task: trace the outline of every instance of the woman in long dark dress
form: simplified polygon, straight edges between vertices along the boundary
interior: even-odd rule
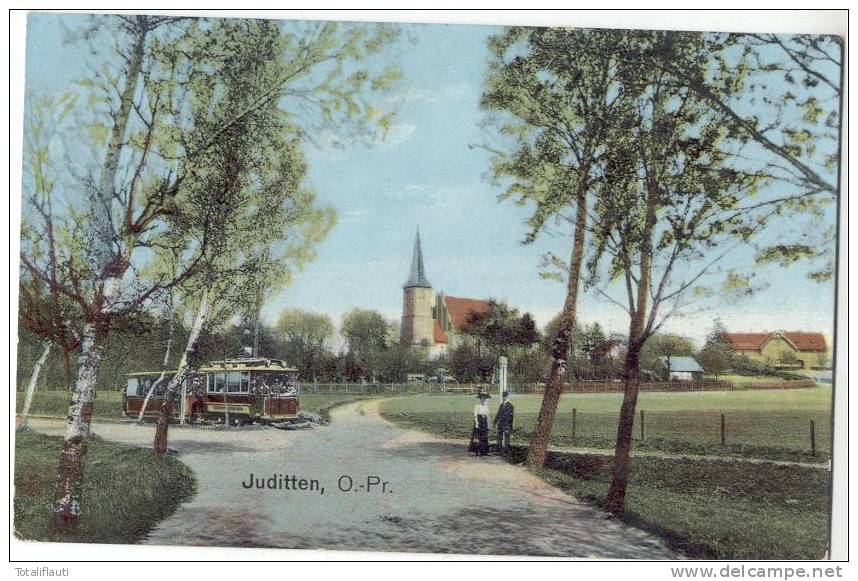
[[[482,392],[477,395],[479,400],[474,409],[474,426],[476,433],[477,440],[473,450],[476,456],[484,456],[489,453],[488,430],[489,421],[488,417],[489,413],[488,405],[489,393]]]

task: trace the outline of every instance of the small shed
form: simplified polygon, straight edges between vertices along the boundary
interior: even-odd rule
[[[704,370],[693,357],[683,356],[674,356],[670,357],[661,357],[660,359],[664,368],[667,372],[669,380],[688,381],[699,381],[703,379]]]

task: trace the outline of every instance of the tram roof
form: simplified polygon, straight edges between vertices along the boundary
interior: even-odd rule
[[[216,361],[212,361],[194,371],[199,372],[247,371],[268,372],[298,372],[297,368],[288,366],[283,360],[264,358],[241,358],[239,359],[231,359]],[[159,376],[162,371],[145,371],[125,374],[128,378]],[[164,372],[167,375],[175,375],[177,370],[169,370]]]

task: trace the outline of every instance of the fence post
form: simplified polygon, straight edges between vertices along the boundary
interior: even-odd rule
[[[573,408],[572,413],[572,438],[573,444],[576,440],[577,424],[577,412],[576,408]]]
[[[816,456],[816,441],[815,428],[815,424],[814,420],[810,420],[810,434],[811,452],[812,456]]]
[[[725,419],[725,415],[722,413],[720,416],[720,441],[722,447],[726,445]]]
[[[641,439],[643,442],[646,438],[645,423],[645,414],[644,409],[640,410],[640,429]]]

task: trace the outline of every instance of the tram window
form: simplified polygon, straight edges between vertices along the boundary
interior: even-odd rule
[[[126,395],[132,397],[138,396],[138,378],[127,378],[127,384]]]
[[[246,393],[250,391],[250,372],[241,372],[241,379],[240,390],[242,393]]]
[[[214,373],[214,383],[212,391],[214,393],[223,393],[225,385],[225,373]]]
[[[241,391],[240,378],[241,380],[241,373],[234,371],[233,372],[227,372],[228,390],[229,393],[236,393]]]

